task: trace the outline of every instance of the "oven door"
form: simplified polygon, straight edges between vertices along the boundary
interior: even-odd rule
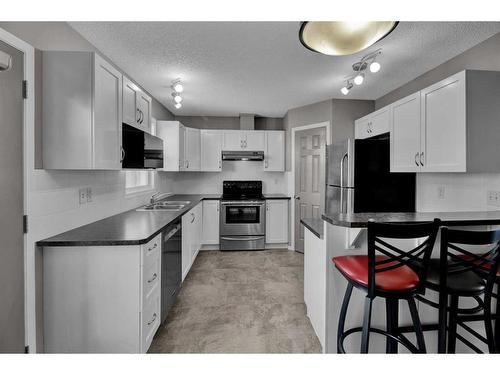
[[[240,202],[236,201],[226,202],[222,201],[221,204],[220,227],[220,236],[261,236],[265,235],[265,202],[251,202],[253,203],[242,201]]]

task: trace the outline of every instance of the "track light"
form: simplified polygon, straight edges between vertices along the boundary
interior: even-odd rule
[[[175,103],[181,103],[183,99],[182,98],[180,95],[181,94],[176,93],[172,93],[173,98]]]
[[[348,94],[350,90],[353,86],[353,84],[349,81],[347,81],[345,86],[343,88],[342,86],[341,93],[344,95],[348,95]]]
[[[370,72],[375,73],[376,73],[380,70],[381,66],[378,62],[374,61],[370,64],[369,69],[370,67]]]
[[[177,79],[172,81],[171,86],[172,92],[171,94],[173,98],[174,103],[174,107],[179,110],[182,106],[181,102],[183,101],[181,94],[184,90],[183,86],[181,82],[180,78]]]
[[[183,91],[183,85],[179,82],[178,82],[173,85],[173,87],[174,91],[178,93],[182,93]]]
[[[366,55],[360,60],[356,62],[352,65],[353,73],[350,75],[344,78],[346,85],[341,88],[341,93],[347,96],[353,86],[353,84],[359,86],[363,84],[368,70],[372,73],[377,73],[381,69],[381,65],[379,62],[375,61],[378,55],[382,53],[381,49],[379,49]]]
[[[180,109],[182,106],[182,104],[180,103],[176,103],[175,106],[176,109]]]
[[[365,77],[364,73],[360,73],[354,78],[354,82],[356,85],[360,85],[362,84],[364,80],[364,75]]]

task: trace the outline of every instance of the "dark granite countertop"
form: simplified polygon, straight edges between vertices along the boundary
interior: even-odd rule
[[[441,219],[443,225],[454,226],[481,225],[487,225],[500,224],[500,211],[475,211],[471,212],[425,212],[403,213],[372,213],[330,214],[325,214],[321,217],[326,221],[333,225],[345,227],[359,228],[366,227],[369,220],[385,223],[415,223],[431,221],[435,218]]]
[[[301,223],[320,239],[324,238],[323,237],[324,231],[324,222],[322,219],[306,218],[305,219],[301,219]]]
[[[268,200],[281,199],[285,199],[289,200],[292,198],[284,194],[276,193],[274,194],[263,194],[265,199]]]
[[[203,200],[207,200],[220,199],[220,195],[215,194],[207,195],[181,195],[177,194],[165,198],[164,201],[179,200],[184,200],[192,202],[181,210],[176,212],[156,211],[136,211],[135,209],[100,220],[68,231],[46,239],[37,242],[37,246],[104,246],[127,245],[140,245],[148,242],[163,230],[167,226],[176,220]]]

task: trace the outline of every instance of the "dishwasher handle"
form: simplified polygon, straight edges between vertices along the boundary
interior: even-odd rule
[[[177,233],[181,228],[181,224],[178,224],[174,226],[168,233],[164,235],[164,240],[168,240],[169,239]]]

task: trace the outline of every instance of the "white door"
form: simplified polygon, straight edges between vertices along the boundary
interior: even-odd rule
[[[415,172],[419,171],[421,167],[420,160],[420,134],[421,130],[420,111],[420,91],[394,103],[391,110],[391,129],[390,144],[391,172]]]
[[[219,232],[220,204],[220,200],[203,200],[202,227],[202,243],[207,244],[214,245],[219,244]]]
[[[226,151],[237,151],[243,149],[244,149],[244,132],[242,131],[238,131],[234,130],[232,131],[224,131],[223,136],[223,150]]]
[[[121,169],[120,157],[121,151],[122,102],[122,74],[99,56],[94,54],[95,58],[94,65],[95,72],[94,77],[94,102],[95,110],[93,128],[93,146],[94,168],[97,169],[117,170]]]
[[[185,151],[187,163],[186,164],[186,171],[200,171],[201,159],[200,160],[201,153],[201,149],[200,130],[192,128],[185,128],[186,133],[186,146]]]
[[[279,200],[266,200],[266,243],[288,243],[288,230],[289,224],[288,207],[289,201],[281,199]]]
[[[422,171],[429,172],[466,172],[466,95],[465,70],[431,86],[421,91],[422,108],[421,106],[422,133],[421,138],[426,141],[422,143],[421,151]]]
[[[122,119],[123,123],[125,123],[131,126],[137,126],[137,121],[139,118],[136,98],[137,98],[136,94],[137,86],[131,81],[127,77],[123,76],[123,84]]]
[[[204,130],[206,129],[200,131],[201,141],[201,171],[213,171],[218,172],[222,170],[222,159],[221,157],[223,134],[220,130]]]
[[[285,169],[285,159],[284,146],[285,148],[284,131],[266,131],[265,134],[265,141],[266,145],[265,148],[264,171],[278,171],[283,172]]]
[[[141,129],[147,132],[150,132],[150,128],[151,106],[151,98],[142,92],[138,92],[138,99],[139,121],[139,125]]]
[[[244,135],[244,149],[250,151],[264,151],[265,147],[265,132],[261,131],[246,131]]]

